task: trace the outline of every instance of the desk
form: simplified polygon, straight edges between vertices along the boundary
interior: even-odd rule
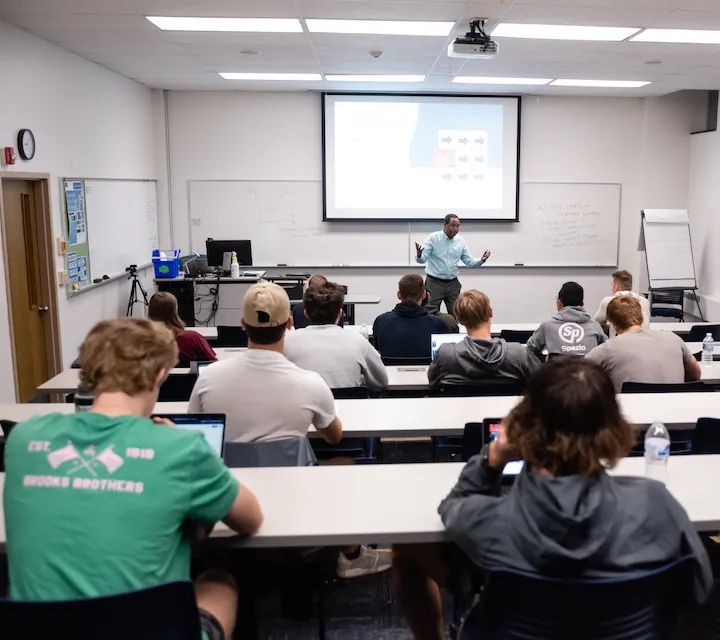
[[[236,538],[238,546],[257,548],[321,546],[338,546],[350,543],[377,543],[381,544],[442,542],[447,538],[437,510],[438,505],[456,483],[463,464],[439,463],[431,464],[369,465],[236,469],[231,472],[258,497],[265,519],[259,533],[248,539]],[[716,498],[715,488],[720,485],[720,456],[679,456],[670,458],[668,470],[668,488],[685,509],[697,530],[710,531],[720,529],[720,502]],[[619,475],[644,476],[644,460],[640,458],[625,458],[613,473]],[[235,536],[224,524],[218,523],[212,534],[214,538]],[[4,517],[0,510],[0,547],[4,548],[6,539]],[[0,493],[4,485],[4,474],[0,474]]]
[[[465,423],[479,422],[486,418],[504,417],[520,399],[514,396],[496,396],[492,397],[449,397],[364,399],[336,400],[336,411],[342,422],[346,437],[416,437],[462,435]],[[720,393],[670,393],[664,394],[628,394],[618,396],[621,408],[627,420],[639,428],[648,427],[654,420],[661,420],[669,427],[675,429],[693,428],[699,417],[720,418]],[[56,412],[67,413],[75,412],[73,403],[0,404],[0,418],[21,422],[33,416]],[[158,403],[156,413],[186,413],[188,402]],[[318,437],[312,428],[309,433],[310,437]]]

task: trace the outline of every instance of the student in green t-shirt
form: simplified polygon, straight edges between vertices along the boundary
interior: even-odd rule
[[[175,429],[171,423],[149,420],[162,383],[177,361],[177,347],[171,331],[147,319],[125,319],[100,322],[91,330],[80,349],[81,384],[96,396],[92,411],[68,415],[55,414],[37,417],[16,426],[7,441],[4,501],[11,598],[18,600],[63,600],[127,592],[190,577],[190,541],[183,533],[190,522],[207,533],[207,526],[221,520],[240,534],[255,534],[264,519],[254,493],[237,482],[200,433]],[[215,571],[201,576],[195,584],[204,636],[212,640],[232,637],[237,605],[237,591],[230,575]]]

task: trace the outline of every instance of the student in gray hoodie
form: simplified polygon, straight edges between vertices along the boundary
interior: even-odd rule
[[[549,320],[542,323],[527,342],[527,348],[540,357],[543,349],[547,349],[548,355],[571,355],[584,356],[597,346],[604,343],[608,338],[602,328],[583,307],[584,301],[584,291],[582,286],[574,282],[567,282],[562,286],[556,301],[558,312]]]
[[[458,322],[467,328],[468,336],[459,343],[448,343],[441,346],[428,370],[428,379],[431,386],[462,385],[469,385],[481,383],[499,383],[524,382],[541,364],[540,359],[523,345],[515,343],[508,343],[500,338],[492,338],[491,333],[492,310],[488,296],[482,292],[475,290],[469,290],[461,293],[454,306],[454,312]]]
[[[699,603],[707,600],[714,580],[707,552],[685,511],[662,483],[642,477],[611,476],[606,472],[628,453],[635,440],[632,428],[621,415],[611,379],[600,366],[583,358],[562,358],[546,364],[530,381],[523,399],[504,421],[498,440],[486,446],[466,464],[455,487],[438,508],[452,545],[396,545],[394,551],[395,585],[416,640],[441,640],[444,636],[440,590],[455,573],[474,566],[481,572],[496,569],[520,570],[546,576],[573,578],[631,578],[690,554],[693,558],[690,572],[678,574],[677,593],[692,593]],[[523,459],[526,464],[507,496],[500,493],[502,470],[508,461]],[[454,569],[448,560],[459,560]]]

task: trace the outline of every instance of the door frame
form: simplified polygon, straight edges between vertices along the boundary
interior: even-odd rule
[[[18,382],[17,359],[15,348],[15,334],[10,289],[8,255],[6,241],[6,222],[3,197],[3,180],[33,181],[38,237],[38,246],[39,270],[42,294],[49,309],[45,317],[45,329],[47,368],[49,376],[53,377],[62,371],[62,354],[58,304],[52,211],[50,196],[50,174],[40,173],[0,171],[0,232],[6,283],[11,347],[16,401],[18,401]]]

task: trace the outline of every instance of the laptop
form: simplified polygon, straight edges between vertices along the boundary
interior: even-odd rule
[[[215,361],[191,361],[190,371],[199,375],[209,366],[215,363]]]
[[[153,417],[158,417],[165,418],[173,422],[177,428],[201,432],[214,451],[222,458],[224,451],[224,447],[226,423],[226,414],[154,414]]]
[[[483,422],[483,435],[484,443],[489,443],[497,440],[502,421],[502,419],[496,418],[486,418]],[[520,473],[524,466],[524,461],[513,461],[506,464],[503,470],[502,475],[503,482],[512,482],[516,476]]]
[[[456,343],[462,341],[466,336],[462,334],[431,334],[431,354],[433,359],[435,358],[437,351],[443,344],[450,343]]]

